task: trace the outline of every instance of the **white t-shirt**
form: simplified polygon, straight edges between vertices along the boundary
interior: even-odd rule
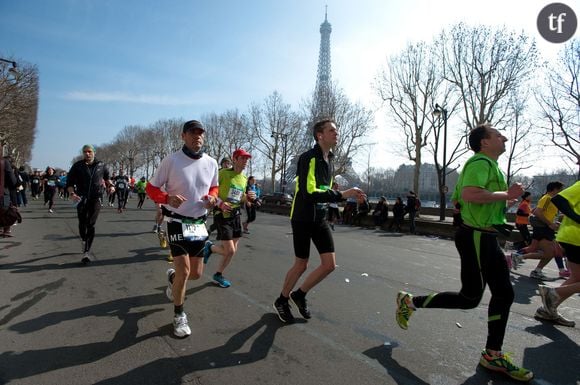
[[[171,207],[167,204],[162,205],[169,210],[184,216],[191,217],[199,217],[207,214],[202,197],[208,194],[210,187],[214,186],[218,186],[218,165],[216,160],[205,154],[199,159],[193,159],[184,154],[181,149],[163,159],[150,182],[154,186],[159,188],[164,187],[165,191],[170,195],[183,195],[187,200],[178,208]]]

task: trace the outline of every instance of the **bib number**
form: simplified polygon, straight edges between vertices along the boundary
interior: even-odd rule
[[[182,223],[182,232],[183,236],[186,241],[204,241],[209,237],[205,224],[192,224]]]
[[[228,196],[228,201],[235,204],[240,203],[242,198],[243,192],[241,189],[237,188],[234,186],[232,186],[229,191]]]

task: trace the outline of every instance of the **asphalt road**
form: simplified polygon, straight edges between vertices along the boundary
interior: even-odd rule
[[[508,384],[514,382],[477,366],[486,337],[488,294],[474,310],[420,310],[414,314],[407,332],[398,327],[394,318],[396,293],[402,289],[421,294],[459,288],[458,256],[452,241],[411,235],[398,236],[383,232],[338,226],[335,234],[338,268],[308,295],[313,318],[283,326],[272,310],[272,301],[278,296],[285,273],[293,261],[292,242],[288,218],[262,213],[241,241],[237,255],[225,275],[234,285],[224,290],[210,282],[220,256],[213,255],[201,280],[189,282],[185,306],[193,335],[183,340],[172,336],[172,306],[164,295],[167,250],[160,249],[156,235],[152,233],[154,206],[148,201],[144,210],[135,210],[136,199],[131,199],[129,210],[122,214],[105,206],[100,214],[93,251],[97,260],[87,268],[80,265],[81,249],[75,212],[69,202],[59,201],[52,215],[36,200],[23,210],[24,222],[13,229],[15,237],[0,240],[0,384],[281,384],[401,384]],[[532,317],[540,303],[536,282],[528,277],[534,264],[529,261],[511,275],[516,293],[503,350],[513,353],[514,360],[537,373],[531,384],[580,384],[580,329],[543,324]],[[580,324],[580,296],[575,296],[563,304],[560,311]],[[544,271],[552,277],[558,274],[553,262]],[[318,257],[313,248],[311,268],[318,265]],[[548,284],[559,285],[560,279]]]

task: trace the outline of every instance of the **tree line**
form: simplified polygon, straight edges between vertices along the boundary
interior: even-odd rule
[[[346,173],[353,168],[353,159],[371,146],[369,135],[375,128],[374,114],[383,113],[400,134],[400,138],[377,135],[373,140],[403,143],[396,150],[414,163],[413,190],[420,193],[421,163],[433,163],[437,172],[440,193],[444,192],[443,177],[456,172],[458,162],[469,151],[466,141],[469,130],[479,124],[489,121],[508,136],[507,173],[509,180],[533,165],[543,145],[558,149],[563,166],[567,165],[580,176],[580,87],[577,80],[580,70],[580,40],[576,39],[564,45],[556,62],[546,62],[539,54],[534,40],[524,34],[485,26],[470,26],[460,23],[442,31],[429,42],[415,42],[388,58],[371,86],[382,106],[372,109],[351,100],[337,82],[333,82],[326,103],[318,103],[314,90],[302,101],[297,109],[285,102],[281,93],[274,91],[260,102],[252,103],[244,112],[234,109],[219,113],[212,112],[199,117],[206,128],[206,152],[219,160],[241,146],[254,155],[248,172],[269,183],[265,190],[276,190],[276,182],[283,177],[287,183],[293,178],[293,163],[298,155],[314,143],[309,129],[314,122],[327,116],[336,120],[341,135],[336,150],[336,175]],[[162,158],[181,147],[181,127],[184,119],[162,119],[147,125],[127,125],[110,142],[97,146],[98,157],[111,164],[112,169],[123,169],[131,174],[150,177]],[[34,140],[38,99],[38,71],[33,65],[23,68],[22,77],[16,81],[8,76],[6,66],[0,66],[0,140],[20,165],[29,161]],[[382,170],[369,168],[365,174],[367,179]],[[438,105],[445,110],[444,116],[432,114]],[[320,111],[320,105],[325,105],[326,111]]]

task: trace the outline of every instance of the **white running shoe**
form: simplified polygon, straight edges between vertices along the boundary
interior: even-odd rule
[[[174,335],[181,338],[189,336],[191,334],[191,330],[189,326],[188,327],[188,322],[186,314],[184,312],[178,315],[175,315],[173,322],[174,328]]]

